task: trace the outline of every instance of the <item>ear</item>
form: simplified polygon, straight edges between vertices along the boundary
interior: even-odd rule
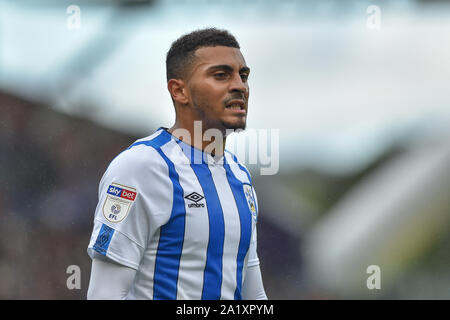
[[[189,102],[189,98],[188,98],[186,85],[184,81],[180,79],[170,79],[167,84],[168,88],[173,100],[178,103],[184,105],[188,103]]]

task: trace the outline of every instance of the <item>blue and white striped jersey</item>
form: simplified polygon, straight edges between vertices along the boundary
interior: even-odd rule
[[[103,255],[116,262],[137,270],[135,281],[128,295],[129,299],[240,299],[247,268],[259,264],[256,248],[256,225],[258,210],[257,200],[248,170],[228,151],[217,161],[211,155],[182,142],[161,127],[151,136],[138,140],[113,160],[100,181],[99,200],[95,213],[94,226],[88,249],[89,256]]]

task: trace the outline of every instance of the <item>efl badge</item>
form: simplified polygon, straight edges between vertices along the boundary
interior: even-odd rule
[[[250,210],[255,220],[256,220],[257,216],[256,203],[252,188],[252,186],[248,184],[243,184],[244,193]]]
[[[132,204],[135,200],[137,196],[136,189],[118,184],[113,182],[107,189],[107,196],[103,206],[103,214],[106,219],[111,222],[116,223],[122,221],[127,215]]]

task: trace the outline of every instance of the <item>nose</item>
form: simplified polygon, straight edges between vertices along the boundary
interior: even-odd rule
[[[239,92],[243,94],[247,94],[248,92],[248,87],[247,83],[243,82],[242,78],[241,78],[240,74],[238,74],[234,76],[232,81],[230,85],[230,91],[233,92]]]

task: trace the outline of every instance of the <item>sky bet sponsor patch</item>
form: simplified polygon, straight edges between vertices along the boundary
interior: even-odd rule
[[[137,196],[136,189],[118,184],[113,182],[107,189],[107,196],[103,206],[103,214],[106,219],[111,222],[116,223],[122,221],[127,215],[131,206],[135,200]]]

